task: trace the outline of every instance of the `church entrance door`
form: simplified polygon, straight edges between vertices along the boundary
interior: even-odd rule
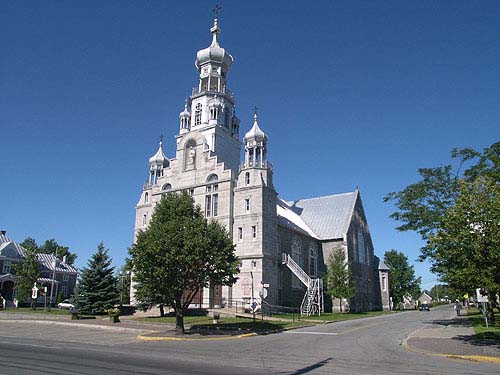
[[[220,285],[214,285],[210,287],[210,308],[219,307],[222,305],[222,286]]]

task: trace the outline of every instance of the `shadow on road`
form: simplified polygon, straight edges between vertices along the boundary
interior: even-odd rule
[[[326,359],[321,361],[314,364],[295,371],[291,373],[288,374],[290,375],[297,375],[306,374],[312,371],[322,367],[332,360],[334,358],[328,358]]]
[[[492,339],[485,339],[480,336],[480,334],[476,335],[458,335],[452,338],[454,340],[462,341],[463,342],[471,345],[478,346],[486,346],[495,348],[500,349],[500,343],[498,340]]]
[[[443,326],[460,327],[471,327],[471,326],[470,322],[466,319],[435,319],[437,320],[425,321],[423,323]]]

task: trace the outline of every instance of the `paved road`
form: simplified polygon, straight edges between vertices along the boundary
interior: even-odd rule
[[[492,363],[478,363],[426,355],[410,351],[401,346],[402,341],[410,332],[423,327],[431,327],[452,316],[453,310],[447,306],[434,309],[430,312],[408,312],[306,328],[272,335],[235,340],[209,341],[134,342],[135,331],[91,331],[86,327],[57,326],[58,333],[47,336],[43,334],[44,325],[31,322],[28,330],[25,323],[6,323],[0,320],[0,374],[114,374],[129,373],[152,374],[356,374],[473,374],[496,373],[500,372],[500,365]]]

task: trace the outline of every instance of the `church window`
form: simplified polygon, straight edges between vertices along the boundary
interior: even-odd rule
[[[240,227],[238,229],[238,239],[241,240],[242,240],[243,236],[243,229],[244,228]]]
[[[147,224],[147,214],[144,214],[143,217],[143,226],[145,227]]]
[[[260,166],[261,164],[261,149],[259,148],[257,148],[255,154],[255,160],[256,166]]]
[[[253,164],[254,155],[254,151],[253,149],[249,149],[249,154],[248,158],[249,166],[252,166]]]
[[[226,128],[229,128],[230,124],[230,115],[229,111],[226,110],[225,113],[225,124]]]
[[[383,276],[382,277],[382,287],[383,291],[387,291],[387,280],[385,275]]]
[[[205,215],[206,217],[210,217],[211,216],[212,208],[212,199],[211,201],[212,196],[211,195],[207,195],[206,197],[205,195],[205,207],[206,207],[205,211]]]
[[[192,196],[194,195],[194,189],[189,189],[189,195]]]
[[[292,241],[291,251],[292,253],[292,258],[299,267],[302,267],[302,262],[301,260],[302,256],[302,252],[300,240],[297,238]],[[292,288],[298,289],[301,288],[301,281],[294,275],[292,275]]]
[[[365,263],[365,252],[366,254],[365,247],[364,236],[362,231],[360,230],[358,230],[357,235],[358,239],[357,237],[358,256],[359,257],[358,259],[359,263]]]
[[[10,273],[11,269],[11,263],[12,265],[11,261],[5,260],[3,264],[3,273]]]
[[[317,275],[317,251],[316,247],[312,246],[311,247],[309,253],[309,275],[312,277],[316,277]]]
[[[206,217],[214,216],[212,217],[218,216],[218,194],[214,193],[218,191],[218,177],[216,174],[212,174],[206,179],[209,183],[206,187],[206,191],[207,195],[205,197],[205,211]]]
[[[218,216],[218,194],[214,194],[213,197],[213,215],[214,217]]]
[[[250,184],[250,173],[248,172],[246,172],[245,177],[245,184],[248,185]]]
[[[257,262],[253,260],[251,263],[252,268],[256,268],[257,266]]]
[[[202,108],[202,104],[201,103],[197,103],[199,104],[196,104],[195,111],[194,125],[200,125],[201,123]]]
[[[255,239],[257,236],[257,228],[256,226],[252,226],[252,237]]]
[[[248,212],[250,211],[250,198],[246,198],[245,201],[245,211]]]
[[[163,184],[162,190],[165,191],[170,191],[172,189],[172,185],[168,183],[164,185]]]
[[[149,196],[148,192],[146,192],[144,198],[144,203],[147,204],[149,200]]]

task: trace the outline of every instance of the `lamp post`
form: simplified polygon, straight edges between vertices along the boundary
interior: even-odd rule
[[[128,277],[130,275],[130,271],[119,271],[120,287],[120,307],[122,307],[123,303],[123,294],[124,280],[123,282],[124,277]]]
[[[55,278],[55,274],[57,262],[57,258],[53,258],[55,259],[52,261],[53,270],[52,274],[51,287],[50,296],[49,300],[48,311],[51,311],[51,306],[53,297],[53,293]]]

